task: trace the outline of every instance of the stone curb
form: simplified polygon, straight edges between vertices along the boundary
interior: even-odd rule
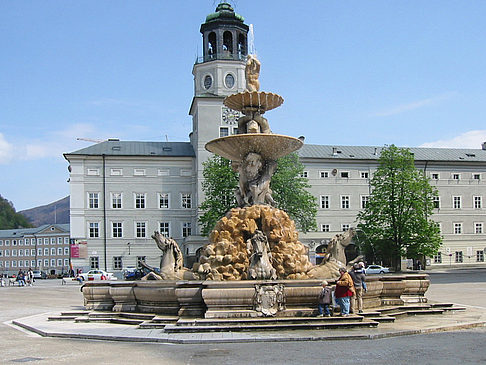
[[[129,336],[116,336],[91,334],[71,333],[53,332],[45,331],[28,324],[21,322],[21,319],[11,321],[12,324],[45,337],[50,337],[74,339],[95,340],[126,342],[155,343],[184,344],[203,344],[226,343],[259,342],[285,342],[308,341],[324,341],[369,340],[373,340],[394,337],[452,331],[481,327],[486,327],[486,321],[482,321],[435,327],[433,328],[397,331],[391,330],[389,332],[372,334],[357,334],[330,336],[292,336],[292,331],[288,331],[289,336],[283,337],[267,336],[231,338],[186,339],[182,338],[163,338],[149,337],[149,338]]]

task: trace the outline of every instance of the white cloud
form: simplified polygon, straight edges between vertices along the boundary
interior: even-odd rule
[[[486,130],[473,130],[461,134],[457,136],[447,140],[439,140],[422,144],[420,147],[425,147],[448,148],[469,148],[476,149],[481,148],[481,144],[486,141]]]
[[[436,104],[440,102],[451,98],[456,93],[446,93],[437,96],[416,101],[394,107],[372,114],[372,116],[379,117],[386,117],[395,115],[414,110],[427,106]]]
[[[0,133],[0,164],[4,164],[9,162],[12,158],[13,156],[13,146],[7,141],[2,133]]]

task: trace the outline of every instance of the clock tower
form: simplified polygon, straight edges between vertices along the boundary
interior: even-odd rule
[[[223,101],[226,96],[243,91],[246,85],[245,76],[245,66],[248,49],[247,39],[249,27],[244,23],[243,17],[235,12],[231,5],[225,2],[220,2],[214,13],[209,14],[200,29],[203,41],[203,56],[197,59],[192,72],[194,76],[194,95],[189,112],[193,120],[193,129],[191,135],[191,141],[196,155],[197,187],[195,202],[199,205],[205,199],[202,192],[203,170],[202,163],[212,155],[205,148],[205,144],[212,139],[236,133],[239,113],[224,106]],[[196,234],[200,234],[198,228]]]

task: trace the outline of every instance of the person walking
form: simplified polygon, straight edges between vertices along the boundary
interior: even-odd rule
[[[28,282],[29,286],[33,286],[33,282],[35,281],[34,276],[33,270],[30,267],[27,273]]]
[[[353,281],[350,275],[344,267],[339,269],[340,276],[336,284],[335,295],[336,301],[340,307],[341,311],[341,316],[349,316],[350,306],[350,298],[354,295],[355,291]]]
[[[332,302],[332,289],[328,286],[328,282],[324,280],[322,283],[322,289],[318,297],[318,313],[319,311],[318,317],[323,317],[325,313],[326,318],[331,316],[330,307],[330,306]]]
[[[350,313],[355,313],[357,308],[359,314],[363,313],[363,298],[362,300],[363,293],[367,290],[365,281],[366,277],[364,272],[360,263],[355,263],[352,269],[349,273],[353,281],[355,290],[355,294],[352,298],[351,303]]]

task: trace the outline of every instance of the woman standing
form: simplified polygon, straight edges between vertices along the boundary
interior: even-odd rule
[[[353,281],[351,277],[345,268],[339,268],[340,276],[336,284],[335,295],[336,301],[341,309],[341,316],[348,316],[350,309],[350,298],[354,295],[355,291]]]

